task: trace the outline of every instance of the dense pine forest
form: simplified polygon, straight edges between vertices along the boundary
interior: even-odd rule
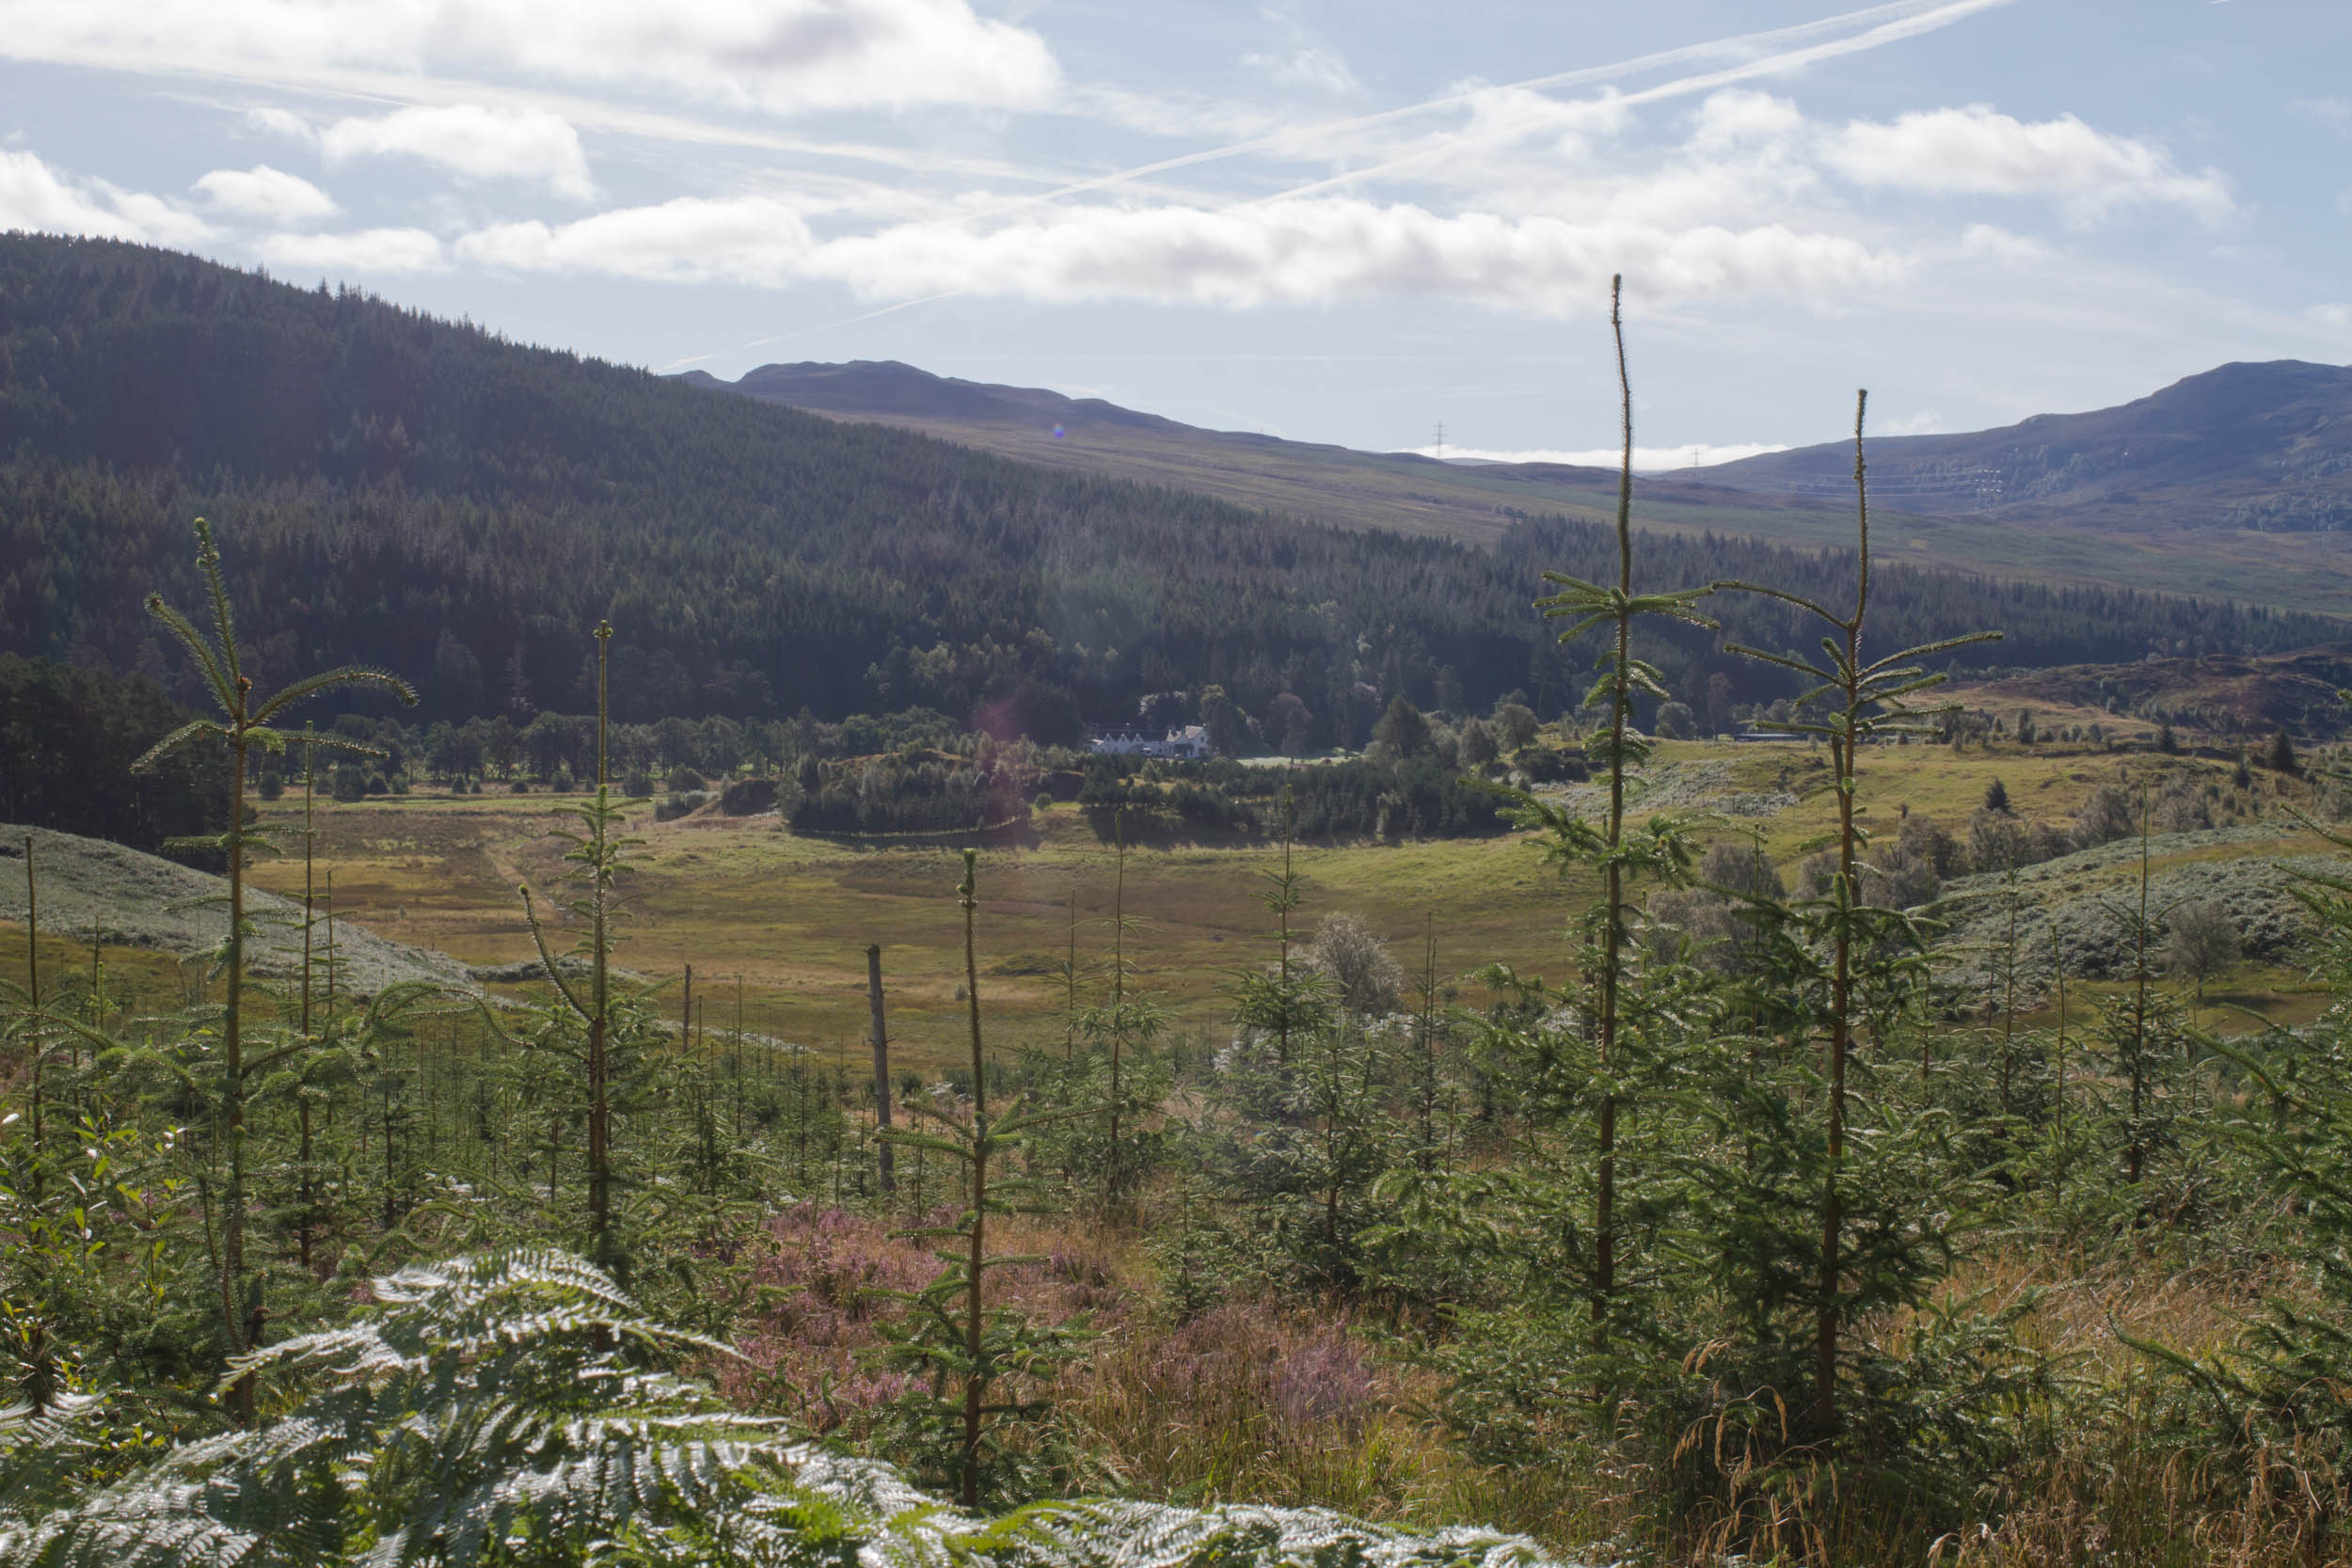
[[[1587,675],[1529,610],[1526,584],[1544,569],[1599,574],[1614,548],[1606,528],[1529,517],[1494,550],[1291,523],[1183,493],[1054,474],[894,430],[842,424],[501,339],[355,293],[307,290],[174,253],[109,242],[11,234],[0,244],[0,650],[146,675],[192,702],[194,675],[135,612],[151,589],[188,599],[198,589],[182,544],[189,516],[212,517],[243,565],[231,590],[254,670],[266,680],[348,661],[413,673],[425,721],[588,712],[594,623],[628,626],[610,675],[612,715],[626,722],[939,711],[960,723],[1066,743],[1090,723],[1133,721],[1145,696],[1218,689],[1276,751],[1295,704],[1311,747],[1360,746],[1391,701],[1477,713],[1510,696],[1549,720],[1582,698]],[[2208,601],[1989,580],[1883,567],[1875,590],[1885,623],[1922,642],[1998,623],[2004,643],[1951,650],[1947,664],[2030,666],[2303,646],[2339,635],[2336,622]],[[1646,650],[1665,691],[1711,721],[1798,691],[1786,671],[1731,657],[1692,627],[1665,627]],[[1659,535],[1644,547],[1664,578],[1769,580],[1818,599],[1844,593],[1851,563],[1754,541]],[[1810,646],[1814,635],[1778,601],[1747,598],[1723,607],[1729,640],[1774,650]]]
[[[2344,1564],[2351,1497],[2352,907],[2343,782],[2287,736],[2229,757],[1965,723],[1937,694],[1955,668],[2313,641],[2326,626],[2206,603],[1991,584],[1879,564],[1856,407],[1854,548],[1829,558],[1635,529],[1630,386],[1616,527],[1528,521],[1495,552],[1303,528],[1153,491],[1047,477],[913,436],[832,425],[146,250],[16,238],[6,248],[10,636],[0,702],[15,760],[4,805],[89,832],[188,847],[219,869],[216,945],[174,969],[109,963],[101,933],[42,927],[62,833],[13,833],[0,874],[23,886],[22,965],[0,987],[0,1560],[39,1564]],[[691,856],[747,855],[720,821],[731,797],[787,855],[827,832],[947,834],[924,865],[954,945],[949,1050],[898,1057],[877,942],[868,1038],[816,1042],[752,1029],[705,974],[640,972],[627,944],[656,824],[699,813]],[[457,812],[488,782],[548,796],[545,842],[499,868],[532,958],[460,984],[355,978],[318,824],[431,780]],[[1415,947],[1381,938],[1301,869],[1302,842],[1508,836],[1558,932],[1548,973],[1454,950],[1432,913]],[[1133,895],[1133,832],[1172,822],[1245,840],[1260,940],[1222,964],[1215,1030],[1178,1029],[1140,960],[1170,934]],[[1757,816],[1677,804],[1661,747],[1737,706],[1783,736],[1770,813],[1812,803],[1823,827],[1775,859]],[[1099,920],[1059,889],[1060,956],[1002,951],[1015,849],[971,831],[1036,810],[1095,822]],[[1363,745],[1361,757],[1295,768],[1139,764],[1060,749],[1087,716],[1171,709],[1259,744]],[[2157,871],[2266,824],[2327,848],[2290,866],[2292,931],[2256,932],[2221,898],[2174,896]],[[1998,780],[1943,824],[1883,784],[1955,770],[1966,750],[2016,768],[2056,753],[2086,802],[2062,820]],[[2274,938],[2319,988],[2311,1012],[2216,1021],[2206,984]],[[2043,863],[2120,879],[2063,932]],[[1015,986],[1047,995],[1048,1024],[1002,1025]],[[300,895],[261,911],[265,863]]]

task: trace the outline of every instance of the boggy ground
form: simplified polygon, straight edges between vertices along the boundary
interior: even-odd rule
[[[771,817],[729,818],[707,813],[659,824],[641,807],[618,962],[646,978],[675,978],[691,962],[707,1027],[733,1028],[739,983],[745,1027],[819,1049],[852,1050],[866,1033],[866,946],[882,946],[891,1034],[910,1065],[944,1064],[961,1052],[960,854],[947,841],[872,844],[789,835]],[[516,963],[532,953],[516,887],[527,882],[546,905],[563,896],[559,801],[541,796],[421,794],[319,808],[318,859],[333,871],[336,911],[383,935],[481,964]],[[1305,927],[1328,912],[1354,913],[1386,938],[1416,974],[1433,935],[1439,976],[1461,976],[1493,960],[1561,979],[1569,962],[1568,928],[1594,891],[1549,871],[1522,834],[1473,840],[1298,847]],[[978,941],[986,1022],[994,1047],[1059,1042],[1073,942],[1083,1002],[1108,972],[1116,863],[1100,824],[1065,805],[1040,813],[1023,839],[982,849]],[[1229,1015],[1232,974],[1270,954],[1272,923],[1258,898],[1279,850],[1263,842],[1168,843],[1162,837],[1126,850],[1123,951],[1138,986],[1167,1010],[1171,1029],[1214,1037]],[[1905,811],[1935,817],[1959,834],[1997,779],[2023,817],[2065,823],[2094,790],[2111,784],[2227,784],[2228,766],[2208,759],[1998,744],[1989,747],[1875,746],[1862,761],[1862,820],[1890,833]],[[1825,753],[1806,744],[1666,743],[1632,800],[1633,810],[1692,813],[1704,837],[1756,838],[1789,876],[1835,821]],[[2258,773],[2249,803],[2262,827],[2172,837],[2158,846],[2158,874],[2333,851],[2286,812],[2312,804],[2311,785]],[[2210,985],[2201,1022],[2243,1028],[2246,1008],[2294,1022],[2319,1005],[2292,955]],[[2068,885],[2077,898],[2130,881],[2137,858],[2112,855]],[[257,879],[276,891],[299,891],[302,863],[293,856],[263,864]],[[281,800],[268,814],[283,819],[299,810]]]

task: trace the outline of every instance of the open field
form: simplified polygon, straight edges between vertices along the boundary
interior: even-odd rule
[[[945,842],[876,846],[792,836],[768,819],[698,816],[657,825],[645,810],[631,818],[640,838],[618,961],[649,979],[673,979],[692,963],[709,1027],[732,1027],[739,980],[745,1026],[822,1050],[853,1048],[866,1031],[865,947],[882,944],[892,1033],[908,1060],[943,1061],[961,1046],[958,852]],[[546,907],[562,894],[554,801],[544,796],[417,797],[321,807],[320,863],[333,869],[336,911],[387,936],[484,964],[527,959],[532,948],[516,888],[526,881]],[[1355,913],[1390,940],[1407,967],[1418,970],[1425,927],[1436,935],[1439,974],[1457,976],[1496,959],[1558,979],[1567,968],[1566,927],[1592,890],[1561,881],[1522,836],[1296,849],[1308,927],[1327,912]],[[1022,842],[987,847],[981,857],[980,960],[988,1020],[997,1043],[1051,1045],[1062,1038],[1063,966],[1074,941],[1083,989],[1107,972],[1116,856],[1088,817],[1065,805],[1041,814]],[[1279,850],[1259,841],[1132,844],[1126,852],[1126,958],[1177,1030],[1214,1036],[1227,1015],[1230,974],[1269,953],[1271,923],[1256,896]],[[2227,781],[2228,768],[2212,760],[1997,745],[1990,748],[1880,747],[1864,760],[1864,820],[1890,834],[1906,809],[1962,833],[1992,782],[2002,781],[2022,817],[2062,823],[2101,785]],[[1695,814],[1705,837],[1755,837],[1789,875],[1834,821],[1825,753],[1806,745],[1665,744],[1633,808]],[[2283,816],[2276,780],[2257,778],[2262,823],[2159,844],[2154,873],[2328,852],[2330,847]],[[2249,1027],[2248,1009],[2281,1022],[2309,1017],[2321,1003],[2296,965],[2248,965],[2212,989],[2201,1016],[2218,1027]],[[2066,876],[2070,898],[2124,889],[2136,868],[2109,853],[2098,865]],[[258,879],[279,892],[299,889],[298,859],[264,864]],[[2075,992],[2087,1005],[2102,988],[2085,983]]]
[[[866,847],[787,835],[770,819],[691,818],[654,825],[646,815],[632,826],[644,840],[627,893],[628,917],[618,962],[648,977],[675,976],[691,962],[712,1027],[731,1026],[739,977],[748,1027],[818,1048],[853,1044],[866,1031],[866,946],[882,944],[893,1037],[913,1060],[946,1059],[961,1048],[959,854],[945,845]],[[524,959],[532,950],[516,885],[557,895],[561,846],[547,838],[547,798],[379,800],[322,811],[319,854],[335,868],[336,911],[389,936],[487,964]],[[1434,919],[1447,970],[1500,958],[1558,973],[1571,902],[1526,846],[1504,839],[1295,851],[1309,894],[1305,919],[1344,910],[1416,945],[1426,916]],[[1002,1044],[1057,1040],[1073,917],[1082,984],[1109,958],[1116,856],[1077,812],[1067,806],[1041,815],[1029,843],[982,854],[980,958],[988,1018]],[[1220,989],[1230,972],[1261,955],[1271,922],[1254,895],[1279,851],[1261,847],[1176,845],[1128,848],[1125,947],[1139,987],[1166,1006],[1177,1029],[1210,1029],[1224,1016]],[[278,862],[261,874],[271,888],[299,887],[299,862]]]
[[[643,807],[630,819],[640,842],[626,887],[619,963],[647,980],[671,983],[664,1009],[679,1006],[677,980],[691,963],[706,1026],[732,1028],[739,991],[745,1027],[822,1051],[854,1051],[866,1030],[866,946],[882,945],[892,1037],[906,1061],[943,1064],[961,1052],[959,853],[946,840],[880,844],[790,835],[771,817],[728,818],[708,813],[658,824]],[[545,917],[564,900],[560,801],[547,797],[417,795],[319,806],[318,886],[341,921],[478,966],[515,964],[533,956],[517,886],[530,885]],[[1596,890],[1553,873],[1525,836],[1296,848],[1307,897],[1296,928],[1341,911],[1365,920],[1416,973],[1429,933],[1439,975],[1458,978],[1494,960],[1558,980],[1569,970],[1569,925]],[[1083,1002],[1106,983],[1118,860],[1103,824],[1062,805],[1041,813],[1017,842],[993,842],[982,850],[979,941],[985,1014],[996,1045],[1054,1047],[1065,1038],[1066,963],[1074,948]],[[1216,1039],[1229,1015],[1232,974],[1271,953],[1271,921],[1257,897],[1280,851],[1261,839],[1165,840],[1127,847],[1124,950],[1134,979],[1182,1035]],[[1961,834],[1996,779],[2026,820],[2064,824],[2100,786],[2228,785],[2229,766],[2210,759],[2000,744],[1986,748],[1879,747],[1865,758],[1861,819],[1887,835],[1909,811]],[[1666,743],[1632,796],[1634,813],[1682,812],[1697,819],[1700,837],[1755,841],[1789,879],[1835,822],[1825,753],[1806,744]],[[2171,897],[2258,872],[2275,905],[2284,881],[2268,864],[2335,853],[2286,811],[2309,803],[2309,785],[2263,773],[2246,807],[2256,818],[2218,832],[2159,835],[2151,871]],[[2199,1020],[2222,1031],[2307,1021],[2326,1003],[2294,953],[2247,962],[2210,986]],[[205,985],[203,964],[177,962],[208,942],[125,945],[117,933],[138,926],[108,916],[104,961],[140,997],[178,1000]],[[2090,909],[2130,889],[2137,860],[2112,846],[2033,869],[2024,895]],[[60,976],[88,968],[87,927],[56,924],[76,903],[61,889],[42,942],[44,968]],[[302,863],[294,856],[262,863],[259,884],[298,896]],[[294,807],[267,807],[284,843],[299,844]],[[2079,1019],[2107,988],[2078,980],[2069,1014]],[[2023,998],[2024,1022],[2050,1021],[2039,993]],[[1595,811],[1594,786],[1573,786],[1570,801]]]

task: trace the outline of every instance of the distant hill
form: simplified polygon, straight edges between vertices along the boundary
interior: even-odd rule
[[[2064,520],[2069,526],[2141,531],[2179,527],[2272,531],[2352,531],[2352,368],[2284,360],[2224,365],[2117,407],[2078,414],[2036,416],[2012,426],[1967,434],[1873,438],[1868,449],[1873,495],[1906,512]],[[1726,463],[1708,471],[1715,483],[1768,494],[1827,497],[1851,493],[1851,445],[1832,443]]]
[[[689,372],[678,379],[813,411],[870,417],[937,418],[1000,422],[1045,432],[1097,424],[1192,435],[1207,434],[1167,419],[1132,411],[1100,399],[1074,399],[1044,389],[1022,388],[942,377],[898,361],[854,361],[837,364],[812,362],[763,365],[730,384],[700,372]]]
[[[400,671],[422,689],[419,722],[583,711],[595,692],[592,627],[613,622],[612,703],[625,724],[715,717],[769,723],[924,708],[1006,733],[1066,741],[1093,721],[1132,720],[1145,695],[1222,690],[1251,721],[1303,704],[1310,745],[1359,744],[1391,698],[1459,712],[1517,693],[1550,718],[1589,684],[1590,649],[1565,647],[1532,606],[1549,568],[1592,578],[1612,569],[1613,534],[1549,500],[1545,483],[1593,483],[1591,470],[1558,470],[1534,483],[1430,462],[1198,433],[1069,401],[1041,404],[884,370],[880,380],[994,416],[962,429],[1016,431],[1041,455],[1112,431],[1146,443],[1168,472],[1016,460],[911,431],[822,417],[501,338],[353,292],[301,289],[183,255],[113,242],[0,234],[0,650],[149,674],[184,701],[196,693],[139,605],[151,589],[198,608],[189,519],[209,515],[222,539],[251,671],[264,688],[320,667],[358,660]],[[2115,661],[2165,653],[2279,651],[2343,635],[2335,620],[2100,585],[2090,571],[1979,576],[1929,569],[1947,536],[1916,519],[1889,534],[1873,615],[1884,637],[1924,641],[2000,626],[2009,640],[1954,655],[1963,668]],[[1851,577],[1851,556],[1791,546],[1846,543],[1844,505],[1645,482],[1645,583],[1743,578],[1832,598]],[[1644,640],[1667,686],[1696,709],[1782,695],[1788,682],[1693,627]],[[1771,600],[1718,594],[1724,635],[1756,647],[1804,647],[1814,635]],[[1459,518],[1470,493],[1485,510],[1481,544],[1365,526],[1379,508]],[[817,376],[841,403],[875,375]],[[1255,499],[1192,480],[1222,467]],[[1034,423],[1058,410],[1064,440]]]
[[[1618,475],[1614,469],[1554,464],[1454,463],[1408,452],[1372,452],[1252,433],[1207,430],[1096,399],[1074,399],[1053,391],[946,378],[898,361],[763,365],[731,383],[693,371],[676,380],[842,419],[911,428],[1047,467],[1175,485],[1232,501],[1348,527],[1372,527],[1490,543],[1520,517],[1538,514],[1613,520]],[[1851,529],[1848,507],[1811,497],[1760,497],[1678,476],[1643,478],[1645,519],[1651,526],[1744,532],[1780,540],[1838,541]]]
[[[2352,549],[2328,531],[2352,521],[2352,371],[2292,363],[2225,367],[2116,410],[2034,419],[2002,432],[1870,439],[1872,489],[1886,550],[1914,562],[2022,578],[2230,595],[2249,602],[2336,611],[2352,601]],[[1140,480],[1346,527],[1375,527],[1488,543],[1528,515],[1613,519],[1617,478],[1613,470],[1544,464],[1463,464],[1197,428],[1094,399],[946,378],[898,362],[761,366],[732,384],[697,372],[678,380],[850,420],[908,428],[1065,471]],[[1636,516],[1650,529],[1841,548],[1851,540],[1851,447],[1835,443],[1689,471],[1640,477]]]

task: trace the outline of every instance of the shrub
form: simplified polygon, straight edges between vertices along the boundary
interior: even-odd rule
[[[1511,765],[1534,784],[1581,782],[1589,777],[1589,769],[1583,757],[1576,752],[1531,745],[1515,750],[1510,756]]]
[[[684,816],[707,804],[709,798],[705,791],[694,790],[680,794],[675,792],[655,805],[655,817],[657,821],[666,822]]]
[[[2175,907],[2166,917],[2165,960],[2167,972],[2190,977],[2201,999],[2204,982],[2238,959],[2241,942],[2236,926],[2225,905],[2210,899],[2196,899]]]
[[[1405,978],[1402,969],[1380,939],[1357,916],[1338,912],[1324,917],[1308,950],[1308,962],[1332,981],[1345,1008],[1360,1016],[1376,1017],[1395,1012],[1402,1005]]]
[[[2074,835],[2080,847],[2090,847],[2134,835],[2138,830],[2137,814],[2128,794],[2122,787],[2106,786],[2094,792],[2078,810],[2074,820]]]
[[[1499,747],[1506,753],[1515,752],[1528,746],[1535,738],[1540,727],[1534,711],[1521,703],[1506,702],[1497,707],[1492,716],[1492,726]]]

